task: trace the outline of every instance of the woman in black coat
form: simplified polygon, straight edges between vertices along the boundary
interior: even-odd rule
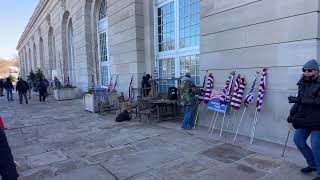
[[[319,69],[319,65],[316,60],[311,60],[306,63],[303,68],[303,75],[301,79],[298,83],[298,97],[289,96],[289,103],[294,103],[287,121],[291,123],[296,130],[294,137],[294,141],[297,147],[303,155],[307,162],[308,166],[305,168],[301,169],[301,173],[310,173],[317,170],[317,177],[313,180],[320,180],[320,84]],[[306,141],[310,135],[311,137],[311,149]]]
[[[16,166],[13,159],[11,152],[11,150],[8,143],[6,135],[3,129],[0,129],[0,174],[2,178],[2,180],[17,180],[18,176],[17,169],[16,171]]]

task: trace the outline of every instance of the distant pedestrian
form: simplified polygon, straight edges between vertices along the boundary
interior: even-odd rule
[[[3,79],[0,79],[0,96],[5,96],[3,94],[4,84]]]
[[[21,78],[19,78],[19,79],[16,86],[16,91],[18,92],[19,96],[19,103],[22,104],[23,98],[25,99],[25,103],[28,104],[28,102],[27,93],[29,88],[28,83]]]
[[[2,180],[17,180],[18,176],[19,176],[16,169],[16,165],[15,165],[14,161],[9,144],[8,143],[6,135],[3,129],[0,128],[0,174],[2,178]]]
[[[39,98],[40,102],[45,102],[45,101],[47,94],[47,90],[48,84],[46,80],[41,77],[40,78],[37,84],[36,89],[39,93]]]
[[[33,86],[33,82],[30,78],[29,75],[27,81],[29,89],[28,87],[28,94],[30,100],[31,98],[31,94]]]
[[[10,78],[7,78],[5,82],[4,83],[4,89],[6,90],[7,100],[9,101],[13,101],[13,97],[12,92],[14,89],[13,85]]]

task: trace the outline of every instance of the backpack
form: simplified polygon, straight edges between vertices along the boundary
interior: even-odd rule
[[[126,110],[125,110],[122,112],[117,116],[115,121],[117,122],[130,121],[131,119],[131,117],[128,111]]]

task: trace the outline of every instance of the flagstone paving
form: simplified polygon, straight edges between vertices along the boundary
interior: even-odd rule
[[[21,105],[16,102],[7,103],[4,98],[0,96],[0,114],[3,118],[8,129],[6,131],[13,155],[18,165],[20,180],[144,180],[249,180],[253,179],[268,180],[283,180],[287,179],[304,180],[312,179],[314,174],[307,176],[299,173],[299,169],[305,165],[300,154],[294,148],[289,148],[284,159],[280,157],[282,146],[258,140],[251,146],[247,137],[240,136],[236,143],[232,144],[229,136],[220,137],[217,132],[210,136],[207,129],[202,127],[191,131],[181,131],[179,122],[168,121],[160,123],[146,124],[135,121],[119,123],[114,122],[115,114],[100,115],[87,112],[83,110],[81,100],[58,102],[50,98],[44,103],[37,102],[36,98],[32,99],[28,105]]]

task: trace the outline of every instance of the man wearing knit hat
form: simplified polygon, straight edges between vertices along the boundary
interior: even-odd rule
[[[298,83],[298,96],[296,97],[291,96],[288,98],[289,102],[294,104],[291,110],[288,118],[288,122],[291,123],[296,130],[294,137],[294,141],[299,150],[302,154],[306,160],[308,167],[301,169],[301,172],[307,174],[316,171],[318,176],[313,180],[320,180],[320,84],[319,69],[319,65],[317,61],[313,59],[307,62],[303,67],[303,75],[301,79]],[[311,148],[306,142],[309,136],[311,136]]]

